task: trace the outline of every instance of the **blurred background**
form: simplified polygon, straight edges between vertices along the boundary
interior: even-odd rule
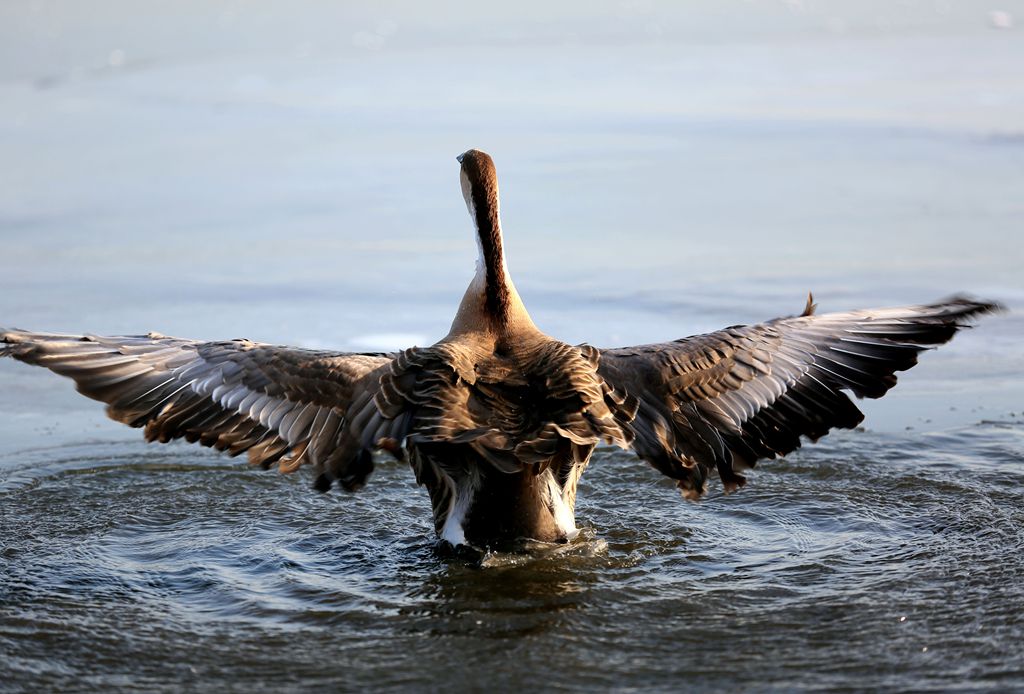
[[[823,311],[929,301],[962,291],[1024,308],[1021,231],[1024,227],[1024,1],[964,0],[725,0],[515,3],[515,9],[471,3],[171,2],[6,0],[0,14],[0,324],[42,330],[120,334],[150,331],[210,339],[234,338],[351,350],[392,349],[431,342],[444,335],[473,270],[476,248],[458,186],[455,155],[473,146],[491,152],[499,169],[509,261],[520,291],[542,329],[567,341],[609,346],[657,341],[797,312],[812,289]],[[1023,407],[1021,321],[1012,315],[992,320],[925,360],[889,398],[868,408],[872,427],[953,426]],[[44,430],[53,436],[128,436],[58,380],[4,361],[0,445],[15,448]]]
[[[535,555],[490,555],[482,568],[440,558],[433,550],[427,499],[404,464],[381,459],[371,484],[358,495],[309,493],[310,475],[257,474],[242,461],[185,445],[149,446],[55,375],[0,359],[0,691],[269,691],[382,689],[418,691],[445,683],[471,690],[918,691],[1024,690],[1024,465],[1024,0],[742,0],[513,2],[217,2],[213,0],[0,0],[0,325],[40,330],[251,340],[345,350],[388,350],[432,342],[445,335],[476,261],[476,246],[459,188],[456,155],[474,146],[491,152],[499,169],[509,266],[538,326],[567,342],[614,346],[664,340],[799,312],[812,289],[822,311],[927,302],[963,291],[1010,306],[922,360],[885,399],[862,403],[867,431],[843,432],[759,468],[742,494],[725,496],[716,482],[701,504],[682,503],[672,483],[625,451],[600,450],[580,487],[580,541]]]

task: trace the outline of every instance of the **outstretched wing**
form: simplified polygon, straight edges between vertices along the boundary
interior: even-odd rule
[[[800,446],[802,436],[815,440],[835,427],[854,428],[864,417],[843,390],[861,397],[879,398],[897,383],[895,373],[915,366],[918,354],[930,346],[945,343],[973,317],[1000,309],[999,305],[957,297],[931,305],[816,315],[810,302],[803,316],[777,319],[758,325],[736,327],[666,343],[601,351],[600,375],[615,388],[639,399],[639,410],[631,426],[635,434],[633,447],[639,456],[676,481],[686,498],[697,498],[704,493],[709,470],[716,468],[727,492],[746,483],[740,473],[761,459],[784,455]]]
[[[164,442],[181,438],[236,455],[247,451],[251,463],[268,467],[276,462],[282,471],[290,472],[307,462],[313,465],[318,488],[328,488],[333,478],[349,488],[361,485],[372,466],[369,448],[358,432],[351,432],[349,412],[353,401],[372,408],[372,393],[377,385],[376,371],[392,361],[389,355],[337,353],[278,347],[239,340],[220,342],[202,342],[157,335],[114,337],[59,335],[0,329],[0,355],[44,367],[74,380],[80,393],[106,403],[109,417],[135,427],[144,427],[146,440]]]

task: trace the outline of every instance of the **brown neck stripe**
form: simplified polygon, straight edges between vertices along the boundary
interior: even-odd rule
[[[486,272],[485,303],[487,312],[492,319],[502,321],[506,320],[510,307],[510,295],[505,276],[496,172],[491,158],[483,152],[472,150],[464,156],[462,163],[470,185],[470,192],[476,216],[476,223],[480,240]]]

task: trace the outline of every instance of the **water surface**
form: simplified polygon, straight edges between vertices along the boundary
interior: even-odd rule
[[[865,403],[865,429],[840,433],[758,469],[743,492],[686,504],[667,481],[623,451],[600,450],[580,487],[581,539],[567,546],[464,562],[434,552],[427,496],[403,466],[382,459],[370,485],[357,495],[311,493],[307,475],[279,476],[189,445],[147,446],[56,376],[5,361],[0,376],[0,690],[281,690],[285,688],[610,688],[722,690],[1024,689],[1024,372],[1020,228],[1024,228],[1024,48],[1021,3],[1002,3],[1012,25],[983,3],[646,3],[527,6],[522,14],[455,8],[448,19],[399,2],[362,10],[178,3],[149,12],[112,0],[89,8],[13,1],[0,14],[0,324],[43,330],[167,334],[368,351],[429,343],[444,334],[473,268],[475,247],[457,184],[456,154],[472,146],[490,150],[499,166],[510,267],[538,325],[564,340],[610,346],[656,341],[797,312],[812,289],[823,310],[930,301],[960,290],[1000,300],[1013,309],[930,354],[882,401]]]

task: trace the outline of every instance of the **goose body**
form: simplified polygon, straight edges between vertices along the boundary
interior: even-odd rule
[[[928,305],[816,315],[810,301],[803,314],[664,343],[616,349],[569,345],[542,333],[530,317],[509,275],[502,244],[497,178],[491,157],[475,149],[458,156],[462,189],[481,251],[476,273],[465,294],[447,336],[433,346],[389,354],[325,352],[259,344],[248,341],[206,342],[150,334],[130,337],[77,336],[0,329],[0,353],[74,379],[80,393],[107,403],[108,416],[144,430],[147,440],[163,442],[183,438],[289,472],[309,464],[321,492],[337,484],[350,491],[363,486],[372,470],[375,449],[408,461],[430,496],[438,538],[453,545],[498,546],[523,538],[552,542],[570,540],[576,533],[574,510],[577,484],[595,447],[602,443],[628,448],[676,482],[687,499],[702,496],[714,471],[729,492],[746,483],[742,473],[761,459],[783,455],[837,427],[854,428],[864,417],[847,395],[878,398],[896,383],[895,372],[913,367],[921,350],[946,342],[974,317],[998,309],[996,304],[958,297]]]

